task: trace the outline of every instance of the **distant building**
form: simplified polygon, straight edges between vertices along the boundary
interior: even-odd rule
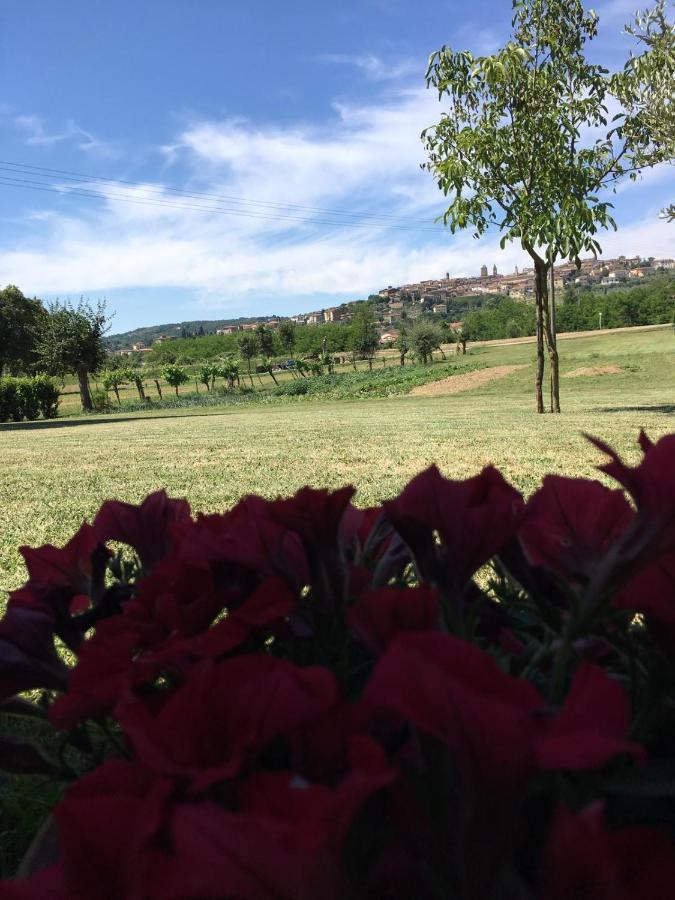
[[[146,349],[146,345],[144,342],[140,341],[135,343],[132,345],[132,349],[135,353],[136,352]]]
[[[342,317],[342,313],[340,309],[336,307],[332,308],[329,308],[324,311],[324,318],[326,322],[334,322],[339,321]]]
[[[480,271],[480,276],[484,278],[489,276],[488,275],[488,269],[486,265],[482,265]]]
[[[493,277],[496,277],[498,273],[496,264],[494,264],[493,267]]]

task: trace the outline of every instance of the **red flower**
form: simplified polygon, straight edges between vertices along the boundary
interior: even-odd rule
[[[675,883],[675,844],[667,834],[652,829],[638,827],[608,831],[604,828],[601,804],[595,804],[575,815],[562,806],[555,816],[544,853],[539,878],[538,900],[568,900],[585,897],[595,900],[671,900]]]
[[[522,497],[493,466],[487,466],[478,476],[462,481],[454,481],[443,477],[434,465],[411,480],[398,498],[385,504],[386,513],[410,548],[422,577],[437,584],[454,595],[459,595],[475,572],[504,546],[515,533],[523,506]],[[437,542],[436,535],[440,536],[441,544]]]
[[[114,708],[131,684],[134,653],[139,647],[139,634],[120,616],[99,623],[95,635],[83,643],[75,668],[71,671],[66,692],[55,699],[49,710],[49,720],[56,729],[69,728],[88,718],[100,718],[111,714]]]
[[[627,466],[609,446],[596,438],[588,437],[592,443],[612,458],[611,462],[598,468],[621,483],[632,496],[636,503],[638,514],[621,547],[622,553],[630,558],[651,559],[675,550],[675,434],[664,436],[654,445],[645,434],[641,432],[639,442],[644,454],[641,463],[634,467]]]
[[[433,588],[423,585],[413,588],[383,588],[362,594],[358,602],[347,609],[347,619],[350,629],[358,639],[376,655],[382,653],[397,634],[406,631],[421,631],[437,629],[439,624],[439,600],[437,591]]]
[[[54,623],[51,615],[38,609],[23,607],[11,600],[4,617],[0,621],[0,700],[17,693],[34,688],[64,689],[67,681],[67,669],[54,648]]]
[[[542,699],[535,687],[528,682],[503,673],[489,655],[469,643],[449,635],[429,633],[408,633],[395,638],[379,661],[366,688],[365,697],[370,702],[393,711],[421,730],[439,739],[452,750],[465,776],[473,782],[508,782],[522,776],[533,767],[533,713],[543,707]]]
[[[272,504],[259,496],[246,496],[227,514],[199,515],[197,521],[181,528],[177,554],[179,559],[198,564],[207,563],[212,567],[216,588],[229,590],[245,585],[245,594],[262,577],[280,576],[285,579],[291,588],[298,591],[307,584],[309,576],[304,552],[298,536],[275,520],[271,512]]]
[[[120,541],[129,545],[137,552],[144,570],[148,571],[171,550],[171,532],[173,524],[190,520],[190,508],[187,501],[170,499],[163,489],[147,496],[140,506],[118,501],[108,501],[103,504],[93,523],[93,527],[99,540],[104,543],[110,540]]]
[[[568,694],[560,711],[549,721],[544,723],[542,733],[536,742],[537,764],[544,769],[588,770],[601,767],[618,754],[630,754],[643,762],[646,754],[642,746],[626,739],[631,723],[629,700],[622,686],[614,679],[608,676],[601,667],[594,663],[584,662],[577,668]]]
[[[201,791],[211,784],[235,776],[247,758],[256,754],[277,737],[292,739],[301,727],[306,726],[337,702],[337,688],[334,677],[328,670],[317,667],[301,668],[267,655],[251,654],[225,660],[216,664],[206,661],[194,665],[187,674],[184,684],[165,698],[134,699],[120,705],[116,713],[139,759],[154,770],[171,775],[182,774],[191,777],[194,791]]]
[[[573,581],[588,579],[608,550],[625,530],[634,514],[622,491],[608,489],[598,481],[549,475],[544,478],[543,485],[528,501],[523,521],[519,530],[519,539],[531,564],[545,567]]]
[[[348,486],[332,492],[308,487],[301,488],[293,497],[274,501],[271,505],[270,511],[273,519],[299,535],[305,546],[313,548],[319,553],[329,550],[333,550],[336,544],[341,521],[355,492],[355,488]]]
[[[217,657],[224,655],[243,644],[253,635],[269,632],[273,625],[280,622],[289,615],[293,607],[294,597],[284,581],[279,577],[267,579],[252,595],[214,626],[206,631],[196,640],[194,650],[198,655]]]

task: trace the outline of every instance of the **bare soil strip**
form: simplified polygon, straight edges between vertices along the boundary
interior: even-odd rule
[[[501,379],[520,369],[527,368],[525,364],[518,365],[508,365],[492,367],[450,376],[441,380],[416,387],[411,391],[409,395],[420,396],[431,396],[455,394],[476,388],[495,380]]]

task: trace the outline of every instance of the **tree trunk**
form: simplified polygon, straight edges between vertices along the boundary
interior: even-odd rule
[[[93,407],[87,369],[85,366],[80,366],[77,371],[82,410],[86,412],[92,411]]]
[[[542,345],[545,340],[546,349],[549,355],[551,386],[551,412],[560,413],[559,390],[559,364],[556,340],[551,315],[551,309],[549,301],[548,280],[548,273],[551,267],[550,263],[542,261],[535,264],[537,285],[540,299],[543,338]],[[541,351],[543,356],[543,345]]]
[[[559,359],[557,349],[557,334],[556,323],[554,269],[552,263],[550,268],[551,278],[549,312],[549,327],[548,331],[550,344],[549,348],[551,387],[551,412],[560,413],[559,364]]]
[[[401,367],[405,366],[405,353],[401,352],[400,355],[400,365]]]
[[[279,384],[273,372],[271,367],[270,366],[269,373],[273,380],[276,386],[277,385]]]
[[[140,379],[135,382],[139,396],[142,402],[146,400],[143,382]]]
[[[372,357],[368,357],[369,370],[372,371],[372,361],[373,363]]]
[[[117,385],[113,385],[113,387],[116,397],[119,406],[121,407],[121,402],[119,393],[119,389]]]
[[[160,400],[162,400],[162,393],[160,383],[158,379],[154,379],[156,386],[156,387]]]
[[[177,383],[175,386],[175,392],[177,397],[179,396],[178,387]]]
[[[466,340],[462,340],[461,343],[462,351],[462,355],[466,355],[466,348],[467,342]]]
[[[537,353],[535,386],[536,410],[539,415],[544,413],[543,393],[544,357],[543,312],[542,275],[541,267],[543,267],[543,292],[546,290],[545,263],[535,261],[535,294],[536,316],[536,343]]]

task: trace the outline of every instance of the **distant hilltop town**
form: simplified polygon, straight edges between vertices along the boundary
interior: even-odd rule
[[[478,276],[452,277],[447,272],[444,278],[427,280],[398,286],[388,286],[367,297],[373,304],[376,317],[382,327],[391,326],[410,315],[414,316],[423,312],[446,316],[453,313],[451,300],[482,295],[501,295],[525,302],[534,301],[534,269],[530,266],[506,275],[498,272],[496,264],[489,270],[487,265],[482,265]],[[329,323],[348,322],[352,317],[355,305],[365,301],[358,299],[320,310],[284,317],[277,316],[230,320],[210,321],[153,326],[114,336],[107,340],[110,349],[121,354],[149,352],[154,345],[181,337],[208,334],[230,334],[254,330],[262,324],[273,331],[287,318],[301,327]],[[675,269],[674,259],[663,259],[619,256],[611,259],[593,258],[582,260],[580,267],[568,261],[554,267],[554,286],[557,291],[569,286],[607,288],[651,276],[659,271]]]

